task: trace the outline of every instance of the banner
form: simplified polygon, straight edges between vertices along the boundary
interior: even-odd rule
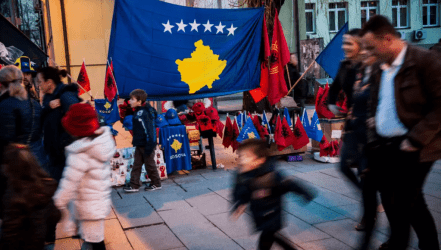
[[[261,42],[264,8],[222,9],[201,9],[175,5],[156,0],[116,0],[114,10],[110,40],[108,58],[112,58],[120,97],[128,97],[131,91],[138,88],[146,90],[149,100],[176,100],[195,99],[226,95],[258,88],[260,79],[260,66],[259,55]]]
[[[110,125],[120,120],[119,110],[117,104],[117,98],[114,98],[112,102],[107,101],[109,100],[103,99],[95,99],[95,108],[99,115],[103,116],[105,120],[107,125]]]

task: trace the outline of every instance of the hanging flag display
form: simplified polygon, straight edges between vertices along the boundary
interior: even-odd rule
[[[108,101],[111,103],[117,94],[117,89],[115,80],[111,70],[111,67],[107,67],[106,72],[105,82],[104,89],[104,94]]]
[[[289,114],[288,108],[285,107],[284,110],[284,117],[285,117],[287,121],[289,126],[292,126],[292,123],[291,118]]]
[[[235,119],[233,123],[232,128],[231,145],[234,153],[238,148],[239,146],[239,142],[237,140],[238,137],[240,132],[239,133],[239,128],[237,124],[236,119]]]
[[[231,146],[233,133],[233,125],[229,116],[227,116],[225,124],[225,127],[223,135],[223,139],[222,143],[225,148],[227,148]]]
[[[82,88],[79,89],[79,95],[81,95],[91,90],[90,85],[89,77],[88,76],[85,65],[85,64],[84,60],[77,79],[77,82]]]
[[[300,120],[301,119],[297,119],[294,129],[294,132],[293,132],[295,139],[294,143],[292,144],[294,149],[297,150],[305,146],[309,143],[309,139],[307,134]]]
[[[247,139],[260,139],[259,133],[258,132],[254,126],[253,121],[252,119],[248,118],[244,126],[240,132],[237,138],[237,140],[239,143]]]
[[[112,102],[107,101],[109,100],[103,99],[95,99],[95,108],[99,115],[100,115],[105,118],[104,119],[107,125],[111,125],[116,122],[120,120],[119,110],[117,104],[117,98],[114,98]]]
[[[277,145],[279,151],[281,151],[295,142],[295,137],[285,118],[281,119],[280,117],[277,117],[277,120],[275,132],[275,138],[274,138]]]
[[[231,94],[250,90],[258,87],[260,76],[260,64],[259,55],[261,43],[264,8],[214,9],[191,8],[167,3],[163,1],[153,0],[136,1],[126,0],[115,0],[108,56],[113,59],[115,69],[114,73],[118,83],[120,97],[128,97],[132,90],[138,88],[148,90],[148,100],[181,100],[196,99]]]
[[[334,37],[328,44],[326,48],[322,51],[316,59],[316,61],[328,74],[331,78],[335,79],[340,65],[340,61],[344,59],[344,53],[342,48],[343,42],[343,35],[347,33],[348,29],[348,23],[346,23],[338,32]]]

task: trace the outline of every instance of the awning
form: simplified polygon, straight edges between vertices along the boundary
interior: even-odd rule
[[[10,22],[4,16],[0,14],[0,41],[4,46],[4,47],[0,44],[0,63],[8,65],[14,63],[17,57],[23,52],[22,56],[26,56],[30,58],[32,62],[33,62],[40,66],[47,61],[47,57],[46,53],[42,50],[23,33],[15,26]]]

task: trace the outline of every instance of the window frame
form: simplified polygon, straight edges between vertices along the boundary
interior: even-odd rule
[[[428,3],[422,3],[422,17],[424,17],[424,12],[423,10],[425,6],[428,9],[426,10],[427,20],[428,24],[424,25],[423,23],[423,27],[435,27],[439,26],[439,1],[436,2],[438,3],[430,3],[430,0],[428,0]],[[430,22],[430,7],[432,7],[432,6],[436,7],[436,24],[429,24]]]
[[[400,29],[405,29],[410,27],[410,15],[409,0],[407,0],[407,1],[406,5],[401,4],[398,0],[398,5],[393,5],[393,0],[391,6],[393,12],[393,8],[397,10],[397,26],[393,28]],[[405,26],[401,26],[401,9],[406,9],[406,24]],[[393,20],[393,16],[392,14],[392,18]],[[392,23],[393,25],[393,21],[392,19]]]
[[[338,32],[340,28],[339,26],[338,28],[338,14],[340,11],[344,11],[345,15],[345,23],[349,22],[348,21],[348,2],[333,2],[328,4],[328,22],[330,22],[330,12],[334,12],[335,18],[334,22],[336,30],[329,30],[329,32],[334,33]],[[344,3],[345,5],[345,7],[344,8],[340,7],[337,7],[337,4]],[[333,8],[330,7],[331,4],[335,4],[335,7]]]
[[[316,17],[315,8],[315,3],[305,3],[305,14],[309,12],[312,13],[312,31],[306,31],[307,34],[315,34],[316,32],[316,19],[315,21]],[[312,5],[312,9],[307,9],[306,6],[307,4],[311,4]],[[306,14],[305,17],[306,19]]]
[[[360,4],[360,15],[361,17],[361,13],[364,9],[366,12],[366,22],[371,18],[370,14],[370,10],[375,10],[376,12],[375,16],[379,14],[379,1],[377,0],[372,0],[370,1],[361,1]],[[372,2],[376,2],[376,6],[370,6],[371,1]],[[367,6],[365,7],[361,6],[362,3],[367,3]],[[363,26],[363,21],[361,21],[361,22]]]

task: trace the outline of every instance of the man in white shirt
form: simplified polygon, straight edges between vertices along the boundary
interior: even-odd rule
[[[419,240],[419,249],[440,249],[436,227],[431,214],[427,207],[422,191],[425,179],[435,161],[441,158],[441,62],[427,50],[410,45],[396,36],[396,32],[393,26],[386,17],[378,15],[371,18],[362,29],[361,35],[369,50],[383,64],[374,66],[372,74],[376,77],[371,90],[370,111],[368,117],[368,141],[369,159],[372,163],[370,171],[378,180],[378,187],[381,193],[382,201],[391,224],[391,235],[388,249],[406,249],[409,239],[410,225],[414,228]]]

